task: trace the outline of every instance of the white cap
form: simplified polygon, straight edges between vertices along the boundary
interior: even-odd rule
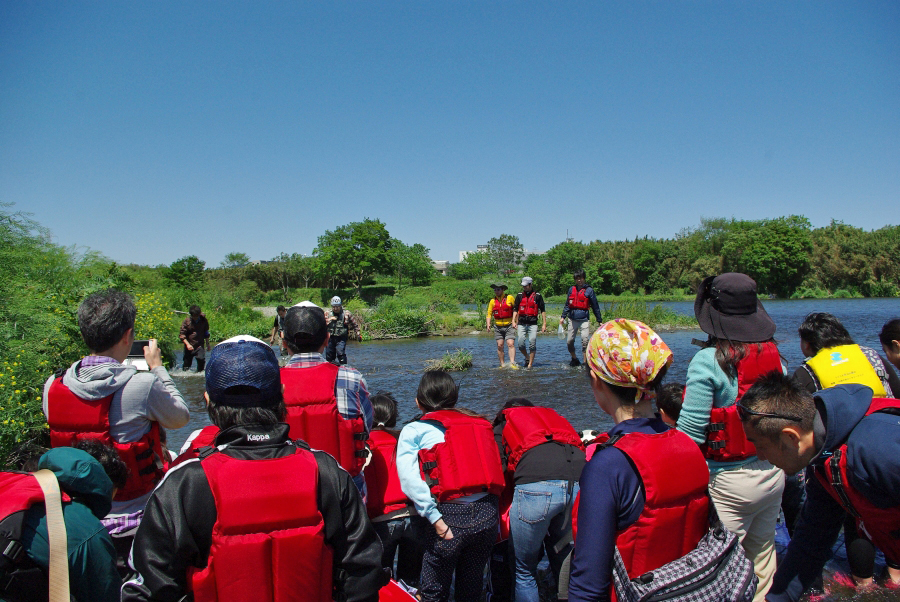
[[[339,296],[333,296],[331,300],[331,306],[338,306],[342,304],[341,299]]]
[[[522,278],[521,285],[523,286],[528,285],[533,283],[533,279],[530,277],[528,277],[527,276]]]
[[[257,342],[262,344],[268,346],[268,343],[265,343],[259,339],[250,335],[237,335],[217,344],[229,343],[243,341],[248,341]]]
[[[318,307],[316,304],[308,300],[304,300],[294,305],[293,307]]]

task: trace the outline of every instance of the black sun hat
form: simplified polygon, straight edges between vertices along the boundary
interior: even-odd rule
[[[738,273],[726,273],[704,279],[699,286],[694,306],[695,315],[703,331],[717,338],[740,342],[762,342],[773,338],[777,326],[767,313],[758,298],[756,282],[746,274]]]

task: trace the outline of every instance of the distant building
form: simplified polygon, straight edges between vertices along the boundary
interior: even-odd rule
[[[449,260],[436,260],[432,262],[432,266],[445,277],[448,273],[450,264]]]

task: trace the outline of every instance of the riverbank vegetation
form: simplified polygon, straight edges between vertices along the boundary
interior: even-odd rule
[[[457,371],[465,371],[471,368],[473,364],[473,357],[471,351],[463,349],[456,349],[454,352],[448,351],[440,359],[430,359],[425,361],[425,371],[443,370],[448,372]]]

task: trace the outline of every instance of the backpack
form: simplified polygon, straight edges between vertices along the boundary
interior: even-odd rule
[[[711,523],[715,524],[703,537],[693,551],[673,561],[633,579],[629,579],[624,562],[617,547],[613,567],[613,579],[616,597],[619,602],[653,602],[662,601],[695,602],[751,602],[757,589],[758,579],[754,572],[754,565],[746,556],[737,536],[726,529],[711,506]]]

